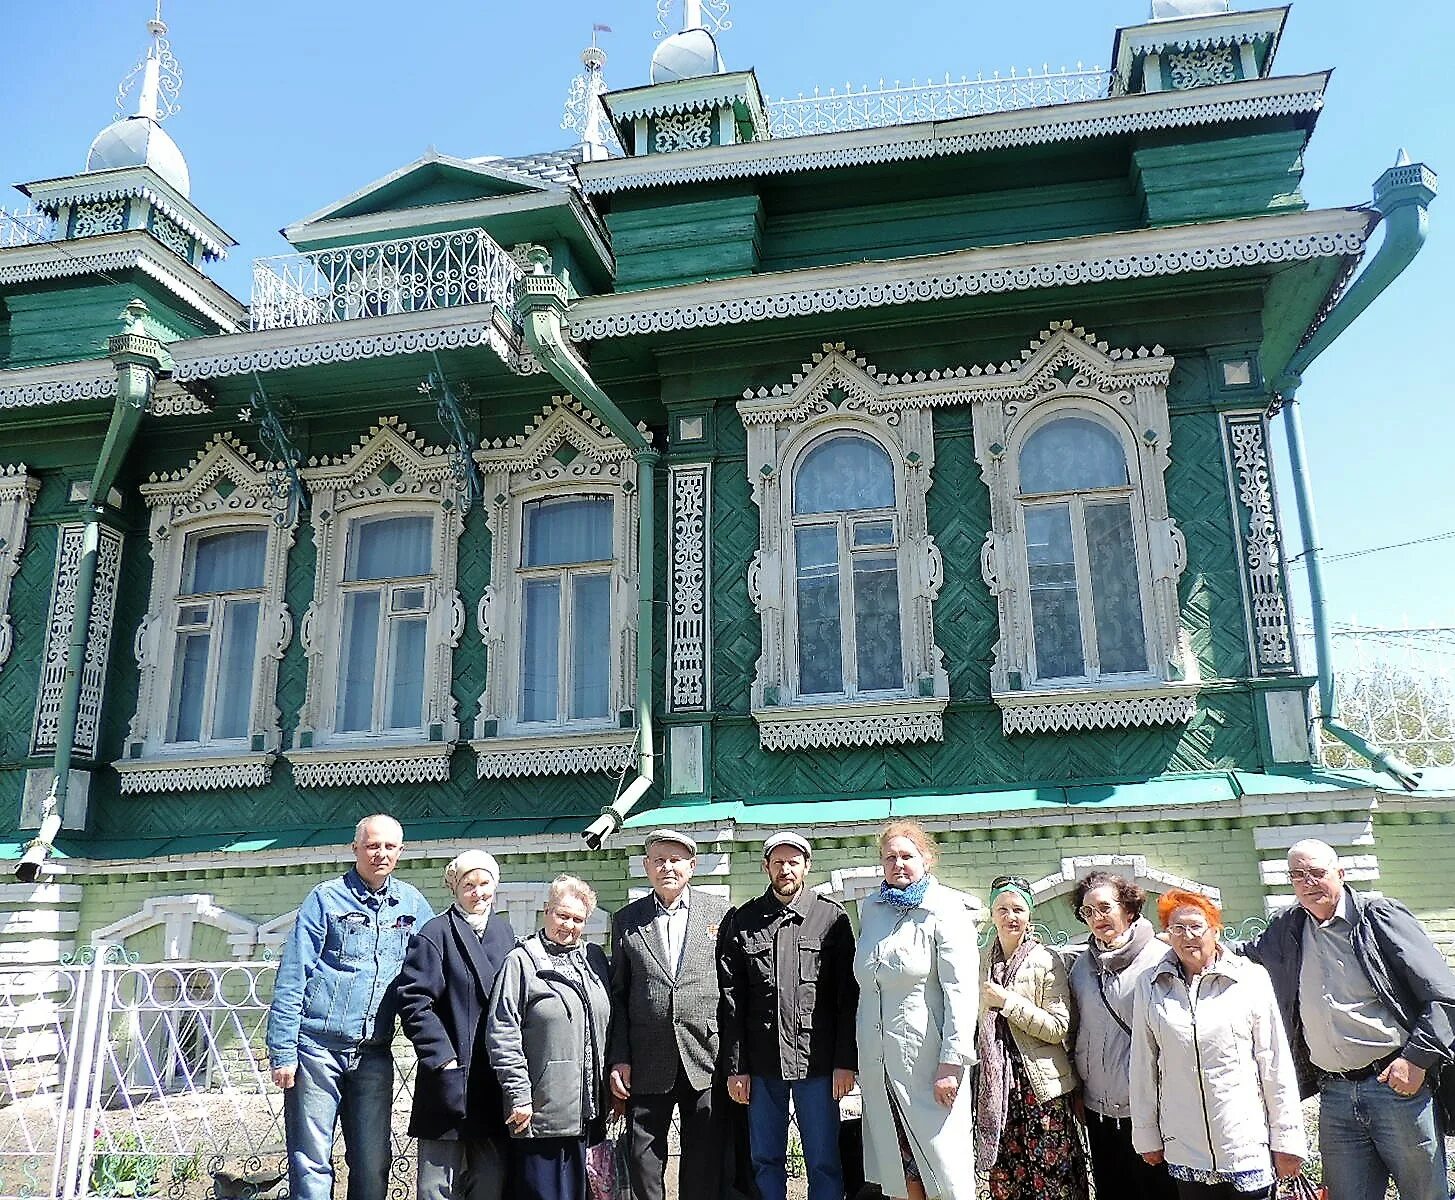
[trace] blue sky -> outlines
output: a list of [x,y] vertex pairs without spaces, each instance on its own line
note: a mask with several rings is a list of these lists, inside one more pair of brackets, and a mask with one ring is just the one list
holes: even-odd
[[[181,112],[167,123],[191,165],[193,199],[241,243],[214,276],[246,300],[252,258],[288,250],[277,230],[418,156],[429,146],[462,156],[547,150],[573,140],[560,126],[563,101],[593,22],[609,24],[607,83],[618,88],[645,82],[656,20],[652,0],[572,0],[520,5],[498,0],[165,0],[164,13],[185,77]],[[1442,281],[1455,277],[1455,199],[1433,206],[1429,245],[1408,272],[1306,374],[1302,395],[1309,454],[1326,553],[1333,555],[1455,531],[1455,405],[1443,355],[1453,309]],[[719,44],[730,68],[754,66],[769,98],[855,83],[1107,63],[1115,28],[1146,19],[1148,0],[927,0],[873,5],[857,0],[737,0]],[[1360,204],[1401,145],[1455,182],[1455,136],[1449,116],[1450,47],[1455,46],[1455,5],[1390,0],[1377,8],[1347,0],[1296,0],[1278,57],[1279,74],[1336,69],[1306,164],[1305,195],[1316,208]],[[4,36],[0,40],[0,175],[10,183],[79,170],[92,136],[111,119],[116,84],[142,51],[153,0],[4,0]],[[1455,625],[1455,538],[1331,562],[1325,572],[1332,616],[1365,624]],[[1283,488],[1291,551],[1298,549],[1291,495]],[[8,192],[0,206],[16,207],[24,198]],[[1301,603],[1302,573],[1294,570],[1295,598]]]

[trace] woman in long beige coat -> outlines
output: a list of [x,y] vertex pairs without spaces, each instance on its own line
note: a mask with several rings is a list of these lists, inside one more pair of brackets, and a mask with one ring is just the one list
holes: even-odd
[[865,1176],[890,1197],[910,1199],[975,1200],[969,1068],[975,1063],[978,974],[977,939],[966,896],[936,882],[930,874],[935,848],[925,832],[914,822],[893,822],[880,833],[880,849],[885,878],[880,890],[862,901],[854,971],[860,988],[857,1029],[863,1111]]

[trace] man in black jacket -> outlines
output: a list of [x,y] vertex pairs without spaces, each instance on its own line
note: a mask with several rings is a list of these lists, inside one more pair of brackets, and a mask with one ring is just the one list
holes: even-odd
[[812,847],[804,837],[787,831],[770,835],[763,847],[767,891],[729,913],[720,945],[719,977],[723,998],[722,1048],[730,1098],[748,1106],[749,1139],[754,1173],[762,1200],[784,1200],[786,1193],[786,1147],[791,1095],[808,1174],[808,1200],[844,1200],[843,1174],[838,1149],[838,1101],[853,1088],[856,1066],[855,1021],[858,991],[853,975],[854,939],[849,919],[840,905],[805,888]]
[[1434,1095],[1441,1070],[1450,1068],[1455,1041],[1455,976],[1416,918],[1396,900],[1360,896],[1346,885],[1336,852],[1322,841],[1298,841],[1288,852],[1289,875],[1298,903],[1273,917],[1266,931],[1242,951],[1268,969],[1281,1008],[1304,1096],[1320,1093],[1320,1147],[1330,1200],[1382,1200],[1391,1176],[1403,1200],[1447,1200],[1443,1121]]

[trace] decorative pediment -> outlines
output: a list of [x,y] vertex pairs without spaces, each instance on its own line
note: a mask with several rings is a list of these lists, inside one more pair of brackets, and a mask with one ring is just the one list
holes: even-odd
[[9,615],[9,600],[12,579],[19,571],[21,553],[25,543],[29,512],[39,492],[40,481],[29,474],[24,462],[11,466],[0,466],[0,667],[8,660],[13,644],[13,631]]
[[275,465],[263,461],[231,432],[221,432],[208,441],[190,464],[173,472],[152,474],[138,489],[150,509],[171,505],[167,523],[195,516],[264,511],[281,513],[285,509],[276,487]]
[[[597,474],[602,466],[623,463],[630,459],[631,451],[612,435],[608,428],[578,400],[572,397],[556,395],[541,410],[522,434],[487,442],[474,456],[485,473],[499,472],[514,475],[553,469],[548,461],[554,458],[559,469],[558,477],[568,479]],[[651,435],[644,424],[637,427],[651,441]],[[576,465],[577,458],[584,458],[587,463]]]
[[395,416],[388,416],[372,426],[367,436],[344,454],[330,458],[312,457],[300,473],[313,494],[332,493],[337,504],[363,503],[382,500],[441,499],[457,490],[448,448],[430,445]]

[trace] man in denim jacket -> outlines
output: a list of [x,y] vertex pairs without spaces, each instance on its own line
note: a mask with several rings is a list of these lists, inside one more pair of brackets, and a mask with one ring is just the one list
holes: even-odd
[[434,912],[416,888],[391,878],[402,850],[403,830],[394,818],[378,813],[359,821],[352,846],[356,865],[342,877],[317,885],[300,907],[278,971],[267,1027],[267,1045],[275,1084],[285,1090],[284,1119],[292,1200],[330,1200],[333,1190],[332,1147],[335,1123],[341,1117],[348,1177],[348,1200],[385,1200],[391,1159],[392,1039],[395,1020],[394,983],[411,938]]

